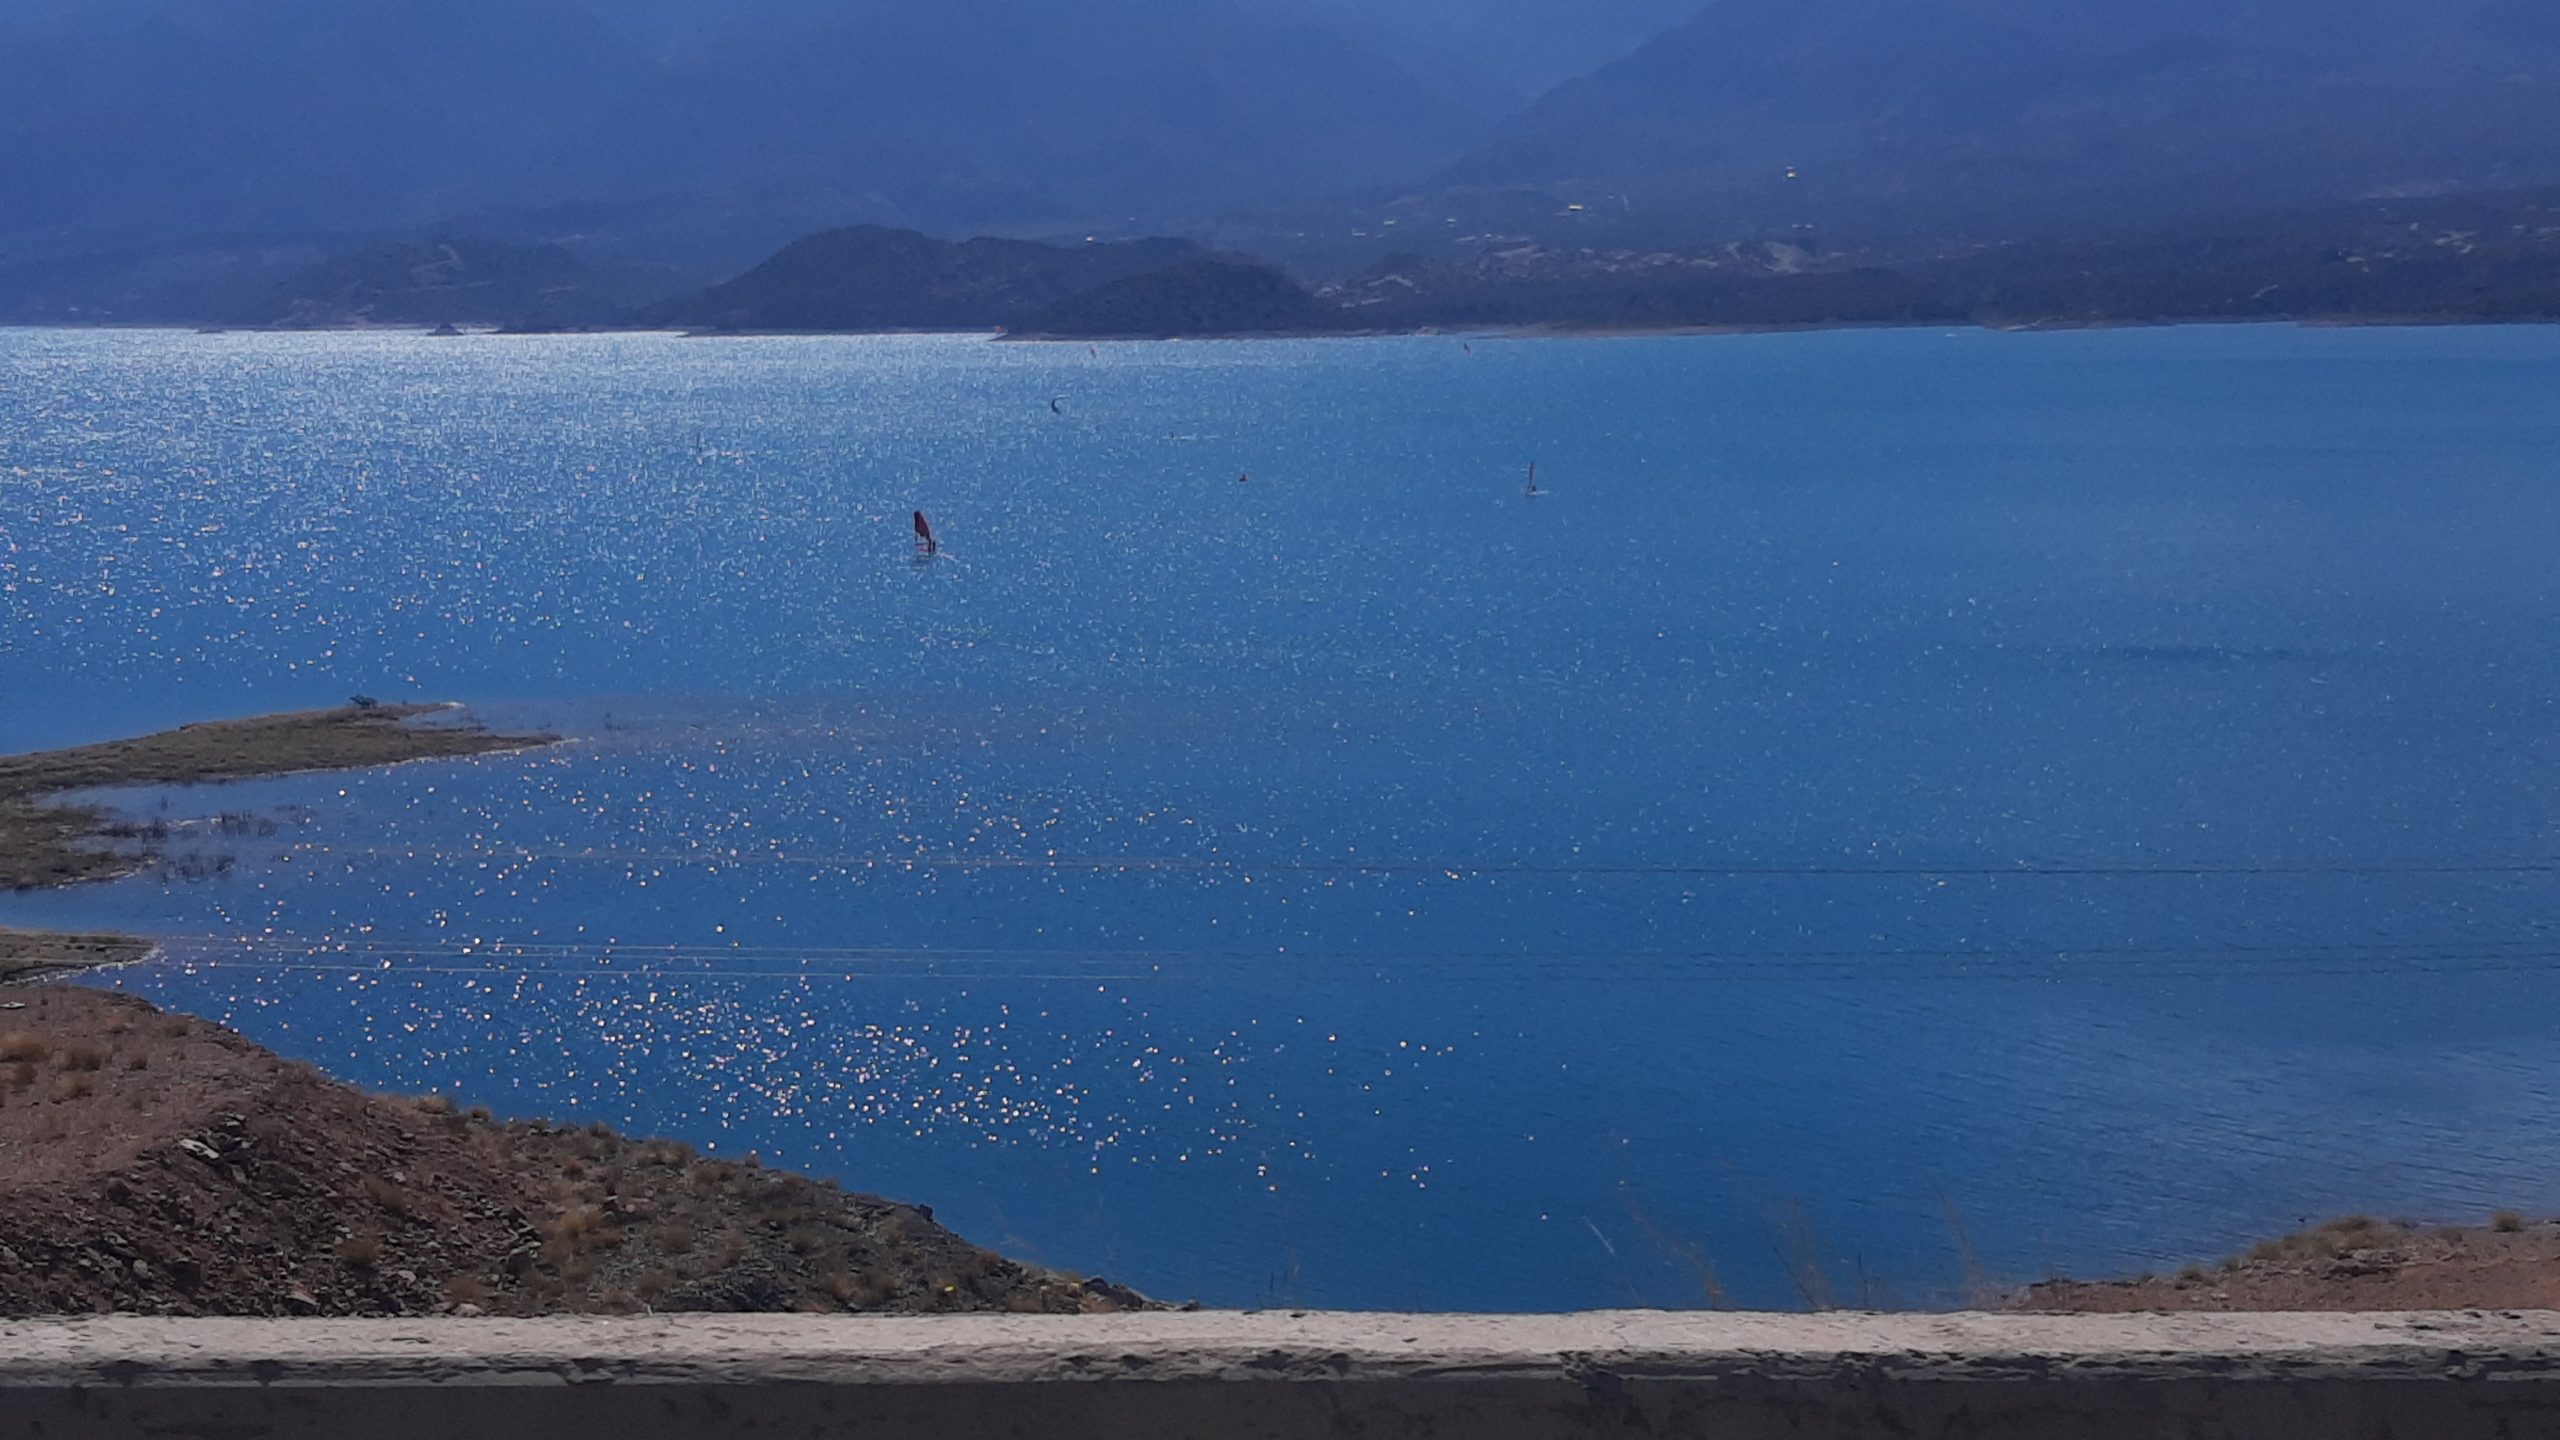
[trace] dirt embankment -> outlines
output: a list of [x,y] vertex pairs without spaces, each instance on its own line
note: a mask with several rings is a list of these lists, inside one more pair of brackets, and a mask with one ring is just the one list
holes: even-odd
[[56,934],[0,929],[0,986],[107,965],[129,963],[143,959],[151,952],[150,942],[131,937],[105,934]]
[[2212,1267],[2192,1266],[2172,1276],[2113,1281],[2052,1280],[2030,1287],[2017,1299],[2017,1309],[2076,1312],[2203,1311],[2359,1311],[2465,1309],[2560,1309],[2560,1222],[2529,1222],[2519,1215],[2504,1212],[2486,1226],[2433,1226],[2352,1216],[2267,1243]]
[[708,1159],[677,1143],[632,1141],[603,1129],[498,1122],[441,1101],[368,1096],[211,1024],[164,1013],[135,998],[64,986],[0,990],[0,1315],[126,1312],[229,1315],[726,1311],[1097,1312],[1145,1306],[1145,1300],[1107,1282],[1036,1270],[969,1244],[935,1222],[929,1211],[742,1162]]

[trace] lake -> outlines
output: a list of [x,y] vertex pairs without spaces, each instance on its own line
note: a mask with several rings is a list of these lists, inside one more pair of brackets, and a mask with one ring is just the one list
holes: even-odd
[[[138,928],[170,937],[166,961],[97,980],[215,1019],[356,1083],[677,1137],[930,1205],[957,1230],[1021,1256],[1212,1304],[1446,1308],[1951,1303],[1989,1282],[2172,1268],[2339,1211],[2476,1219],[2492,1208],[2560,1209],[2560,569],[2560,330],[2257,328],[2030,334],[1918,331],[1707,337],[1036,345],[951,337],[723,339],[0,331],[0,741],[10,751],[367,695],[467,702],[486,721],[570,736],[539,753],[120,798],[183,825],[174,866],[102,887],[0,899],[0,922]],[[920,563],[908,527],[920,508],[946,551]]]

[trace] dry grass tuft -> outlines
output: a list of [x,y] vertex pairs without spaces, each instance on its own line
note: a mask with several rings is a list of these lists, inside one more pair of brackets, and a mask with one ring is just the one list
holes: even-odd
[[48,1058],[52,1051],[52,1043],[46,1036],[33,1032],[20,1030],[0,1033],[0,1063],[27,1064],[39,1063]]
[[361,1187],[367,1198],[384,1211],[396,1215],[405,1216],[412,1212],[412,1198],[407,1188],[381,1175],[367,1175],[362,1179]]

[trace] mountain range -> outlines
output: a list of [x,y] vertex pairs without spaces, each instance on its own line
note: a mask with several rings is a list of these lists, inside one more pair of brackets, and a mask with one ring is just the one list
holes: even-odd
[[742,0],[167,0],[17,0],[0,32],[0,257],[48,259],[230,236],[394,231],[452,224],[546,240],[647,238],[673,260],[732,270],[823,224],[866,223],[1067,232],[1208,215],[1235,204],[1401,180],[1459,156],[1515,98],[1475,81],[1445,83],[1326,22],[1335,0]]
[[1438,176],[1438,198],[1522,189],[1635,229],[1748,233],[1807,225],[1860,234],[1933,231],[1988,238],[2131,227],[2295,203],[2560,180],[2560,7],[2545,0],[1805,0],[1722,0],[1701,15],[1587,77],[1564,83],[1503,126],[1497,137]]
[[1828,251],[2122,235],[2302,206],[2560,182],[2560,5],[2550,0],[1446,0],[231,0],[9,0],[0,29],[0,318],[179,318],[218,302],[236,311],[313,262],[464,235],[568,256],[671,297],[739,276],[799,237],[861,225],[1081,243],[1164,233],[1282,260],[1308,279],[1343,278],[1400,249],[1451,260],[1523,239],[1554,247],[1678,249],[1771,238]]

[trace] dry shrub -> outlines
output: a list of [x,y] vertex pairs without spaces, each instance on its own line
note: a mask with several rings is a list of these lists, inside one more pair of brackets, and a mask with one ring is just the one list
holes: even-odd
[[111,1054],[104,1048],[88,1045],[64,1046],[57,1054],[57,1064],[62,1070],[76,1072],[94,1072],[104,1068]]
[[144,1072],[150,1069],[150,1058],[147,1054],[138,1052],[128,1057],[126,1068],[133,1072]]
[[51,1041],[43,1035],[28,1031],[21,1030],[0,1033],[0,1063],[30,1064],[43,1061],[52,1051]]
[[689,1252],[697,1244],[694,1227],[683,1222],[671,1221],[652,1228],[649,1238],[653,1246],[664,1254],[677,1255]]
[[2500,1210],[2493,1215],[2491,1224],[2493,1230],[2499,1233],[2515,1233],[2524,1229],[2525,1219],[2521,1213],[2513,1210]]
[[468,1115],[470,1119],[483,1123],[489,1123],[493,1118],[493,1112],[488,1106],[478,1105],[470,1108]]
[[34,1063],[25,1061],[20,1061],[10,1066],[8,1073],[8,1082],[12,1088],[23,1089],[30,1087],[34,1084],[37,1073]]
[[336,1252],[340,1260],[356,1269],[371,1270],[382,1257],[384,1246],[381,1236],[374,1233],[352,1234],[340,1242]]
[[440,1094],[431,1094],[417,1098],[416,1107],[423,1113],[435,1116],[447,1116],[454,1113],[455,1107],[451,1098]]
[[599,1238],[606,1232],[610,1222],[606,1212],[599,1206],[582,1205],[572,1207],[555,1218],[548,1229],[551,1238],[574,1245]]
[[86,1098],[94,1094],[98,1088],[95,1075],[84,1073],[64,1075],[59,1082],[59,1094],[62,1099],[73,1100]]
[[443,1297],[450,1304],[482,1304],[490,1298],[492,1291],[487,1281],[480,1275],[462,1272],[447,1279],[442,1288]]

